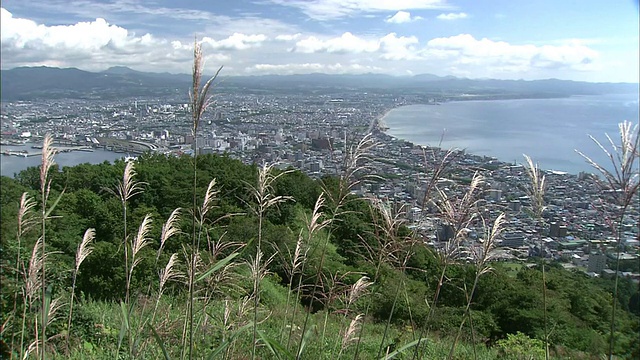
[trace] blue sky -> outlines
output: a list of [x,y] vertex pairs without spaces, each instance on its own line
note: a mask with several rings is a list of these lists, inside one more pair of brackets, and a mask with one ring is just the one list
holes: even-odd
[[295,73],[382,73],[394,75],[432,74],[474,78],[529,79],[555,78],[588,81],[639,82],[638,0],[589,0],[579,1],[557,0],[518,1],[396,0],[246,0],[222,1],[48,0],[5,0],[2,4],[0,30],[2,46],[1,59],[2,68],[45,65],[97,71],[113,66],[127,66],[140,71],[190,73],[194,36],[202,41],[208,67],[212,69],[224,64],[224,75],[290,74]]

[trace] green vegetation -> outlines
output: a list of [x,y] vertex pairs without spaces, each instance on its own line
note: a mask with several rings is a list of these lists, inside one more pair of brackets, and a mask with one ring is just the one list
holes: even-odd
[[[259,169],[222,156],[207,155],[198,157],[196,191],[198,200],[204,198],[212,178],[216,180],[217,195],[202,224],[204,229],[196,273],[193,357],[242,358],[252,346],[252,327],[256,328],[256,358],[294,357],[302,351],[302,358],[353,358],[356,352],[363,359],[391,353],[413,343],[403,354],[410,359],[421,329],[428,329],[419,349],[421,358],[446,358],[461,328],[454,358],[497,358],[504,355],[519,358],[505,342],[528,337],[524,346],[537,346],[544,338],[541,269],[492,262],[493,271],[480,277],[469,303],[464,288],[472,289],[476,266],[442,262],[439,256],[418,242],[407,246],[391,239],[412,236],[400,222],[389,228],[386,224],[384,206],[373,206],[348,194],[337,178],[314,181],[298,171],[274,173],[271,196],[295,199],[264,210],[262,228],[262,265],[258,307],[254,303],[256,293],[252,263],[256,258],[259,218],[250,184],[257,184]],[[46,298],[60,306],[47,325],[47,354],[54,358],[112,358],[117,352],[138,358],[183,357],[182,343],[188,295],[187,270],[191,228],[189,210],[183,210],[174,225],[179,230],[163,242],[163,221],[170,218],[176,208],[190,209],[193,157],[142,156],[135,165],[135,180],[143,189],[127,201],[128,242],[140,235],[148,241],[125,270],[122,201],[105,190],[121,182],[126,163],[87,165],[52,169],[48,207],[53,207],[57,196],[65,191],[46,222]],[[25,216],[18,216],[22,192],[35,199],[41,190],[39,169],[31,168],[20,173],[16,179],[1,177],[2,243],[2,289],[3,341],[16,359],[36,341],[35,327],[42,294],[32,293],[33,301],[20,301],[30,276],[32,251],[40,235],[39,227],[27,227],[42,205],[33,205]],[[551,357],[596,357],[607,352],[610,306],[614,280],[596,279],[547,264],[546,281]],[[638,299],[638,288],[632,282],[619,281],[615,351],[621,358],[635,358],[640,350],[637,341],[639,318],[628,311]],[[88,228],[95,229],[91,252],[78,267],[76,251]],[[430,308],[439,280],[444,268],[445,274],[437,304]],[[151,214],[146,236],[136,234],[147,214]],[[369,285],[357,295],[356,284],[363,284],[364,275]],[[130,286],[129,311],[120,304],[126,304],[127,282]],[[174,257],[173,276],[168,276],[166,267]],[[316,205],[317,197],[326,190],[324,204]],[[22,314],[26,314],[26,329],[22,332]],[[168,279],[161,285],[158,273]],[[472,318],[460,327],[462,318]],[[341,200],[339,211],[332,211]]]
[[[483,219],[481,174],[442,189],[436,186],[453,153],[444,154],[424,187],[424,203],[432,206],[453,229],[453,238],[438,252],[425,245],[422,237],[405,226],[404,208],[378,200],[367,200],[352,195],[353,188],[372,178],[370,151],[377,144],[367,135],[345,152],[341,176],[313,180],[298,171],[279,171],[269,165],[251,167],[224,156],[202,155],[175,157],[145,154],[136,161],[57,168],[50,134],[44,138],[41,167],[24,170],[14,179],[0,176],[0,236],[2,267],[0,354],[3,358],[104,359],[239,359],[253,358],[303,359],[444,358],[453,359],[534,358],[598,358],[608,352],[622,358],[640,357],[640,321],[634,309],[639,303],[638,285],[617,278],[594,280],[579,272],[568,272],[558,265],[541,263],[531,268],[491,262],[490,253],[505,221],[503,213],[492,219]],[[192,136],[197,140],[198,124],[210,101],[207,91],[219,72],[201,87],[202,57],[200,45],[194,44],[193,86],[190,92]],[[638,187],[628,175],[632,166],[625,162],[621,179],[607,177],[611,189],[618,189],[621,183],[635,185],[622,191],[620,219]],[[544,181],[536,181],[537,170],[530,161],[533,190],[530,194],[540,200],[530,210],[537,218],[542,214]],[[467,238],[466,229],[473,224],[483,229],[479,243]],[[618,252],[616,268],[621,266]]]

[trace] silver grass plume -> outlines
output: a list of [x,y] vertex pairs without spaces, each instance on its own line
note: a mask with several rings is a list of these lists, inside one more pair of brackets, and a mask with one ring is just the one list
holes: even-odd
[[200,211],[200,221],[203,222],[205,218],[207,213],[213,208],[213,202],[216,198],[219,192],[215,187],[216,185],[216,180],[214,177],[209,183],[205,195]]
[[609,337],[609,348],[608,355],[609,359],[613,358],[616,309],[618,293],[619,272],[622,236],[621,229],[627,209],[637,200],[639,185],[638,161],[640,157],[640,133],[637,125],[629,121],[624,121],[618,125],[621,144],[616,144],[609,135],[605,134],[612,150],[607,150],[605,146],[592,136],[588,135],[597,146],[602,150],[609,160],[609,166],[614,170],[609,170],[604,166],[598,163],[588,156],[577,150],[576,151],[581,156],[604,177],[604,181],[596,180],[601,188],[610,194],[615,202],[620,208],[616,213],[618,228],[612,228],[617,237],[616,266],[616,271],[613,295],[611,303],[612,310],[611,315]]
[[196,41],[194,44],[194,60],[192,72],[192,88],[189,93],[191,102],[192,122],[192,135],[196,137],[200,119],[212,102],[211,98],[208,94],[210,88],[222,69],[222,65],[216,72],[215,75],[208,80],[202,88],[200,86],[203,73],[204,59],[202,51],[202,44]]
[[356,302],[365,292],[368,287],[373,284],[367,276],[363,276],[355,282],[351,287],[349,293],[348,304],[349,306]]
[[166,242],[169,238],[175,235],[180,233],[180,229],[177,226],[180,220],[180,216],[181,208],[175,208],[172,212],[166,222],[163,224],[161,232],[160,244],[159,248],[157,252],[156,261],[158,260]]
[[43,264],[47,255],[43,256],[42,251],[42,236],[36,242],[33,248],[29,264],[26,281],[25,282],[25,292],[28,299],[31,304],[34,300],[36,295],[41,289],[41,272]]
[[115,194],[118,196],[122,203],[125,203],[135,195],[142,192],[142,182],[137,182],[133,179],[136,175],[135,166],[135,161],[127,161],[125,167],[123,174],[123,179],[118,184],[116,188]]
[[36,204],[32,197],[26,192],[24,192],[21,197],[20,202],[18,213],[18,228],[17,237],[19,238],[23,236],[26,232],[33,228],[37,224],[37,220],[33,213],[33,209]]
[[[357,340],[356,334],[360,325],[363,315],[359,314],[350,322],[349,326],[345,332],[342,339],[342,343],[341,352],[352,343]],[[337,356],[340,357],[340,354]]]
[[639,187],[638,160],[640,153],[639,143],[640,139],[639,134],[638,124],[633,125],[631,121],[623,121],[619,126],[620,144],[616,144],[608,134],[605,135],[612,149],[611,151],[607,150],[605,146],[594,137],[589,135],[592,141],[604,152],[608,159],[613,170],[608,169],[580,151],[576,150],[582,157],[604,177],[605,182],[600,185],[606,189],[614,192],[614,197],[620,206],[629,205],[637,192]]
[[53,139],[51,134],[47,133],[44,137],[43,145],[42,150],[42,157],[40,171],[40,175],[41,193],[45,196],[45,200],[48,196],[50,191],[50,179],[48,179],[49,172],[52,166],[55,164],[54,157],[58,150],[52,147]]
[[139,263],[142,260],[137,256],[140,251],[149,244],[150,239],[148,237],[151,227],[152,220],[150,214],[147,214],[140,225],[137,233],[132,242],[131,246],[132,250],[132,262],[129,275],[130,280],[134,269]]
[[542,175],[537,165],[533,163],[532,159],[527,154],[523,154],[528,165],[525,167],[527,174],[531,181],[531,186],[527,190],[532,206],[533,213],[537,219],[542,219],[542,214],[545,208],[544,198],[546,182],[546,176]]
[[82,262],[90,255],[93,250],[91,243],[95,237],[95,229],[90,228],[86,230],[82,240],[78,247],[76,252],[75,263],[75,272],[77,273]]

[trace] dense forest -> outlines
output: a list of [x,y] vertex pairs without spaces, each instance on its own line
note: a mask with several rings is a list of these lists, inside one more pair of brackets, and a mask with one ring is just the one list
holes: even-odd
[[[2,357],[97,358],[300,358],[304,359],[441,358],[545,358],[545,339],[552,358],[599,358],[608,352],[613,279],[591,277],[553,263],[546,263],[544,300],[541,261],[532,258],[530,266],[489,261],[483,257],[446,256],[426,245],[424,240],[405,223],[401,207],[351,195],[351,186],[366,179],[365,159],[353,159],[354,168],[345,167],[345,176],[313,179],[298,171],[247,165],[225,156],[209,155],[174,157],[147,154],[134,161],[59,168],[54,164],[48,173],[41,168],[29,168],[13,178],[1,177],[2,325]],[[640,358],[639,285],[620,278],[616,301],[614,353],[621,358]],[[500,219],[492,220],[484,240],[487,244],[500,225]],[[457,201],[470,206],[469,212],[480,212],[476,202]]]

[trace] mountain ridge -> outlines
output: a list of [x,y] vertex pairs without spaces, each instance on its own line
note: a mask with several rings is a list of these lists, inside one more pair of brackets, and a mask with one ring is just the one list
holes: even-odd
[[[527,97],[529,95],[555,97],[577,95],[596,95],[610,93],[631,93],[638,92],[638,83],[598,83],[553,79],[529,80],[474,79],[426,74],[399,76],[372,73],[360,74],[337,74],[312,73],[307,74],[219,76],[223,80],[219,89],[223,91],[247,90],[278,90],[345,89],[349,90],[362,89],[420,92],[427,94],[438,93],[448,95],[459,93],[486,94],[503,94],[507,96]],[[156,95],[167,95],[181,93],[191,85],[191,74],[181,74],[144,72],[121,66],[115,66],[101,72],[92,72],[75,68],[39,67],[20,67],[0,71],[1,86],[1,96],[3,100],[27,100],[39,98],[64,97],[70,98]]]

